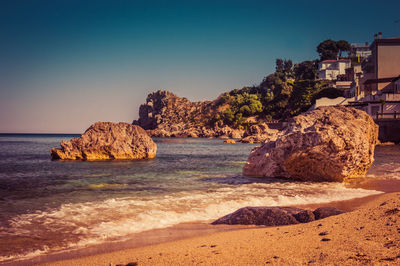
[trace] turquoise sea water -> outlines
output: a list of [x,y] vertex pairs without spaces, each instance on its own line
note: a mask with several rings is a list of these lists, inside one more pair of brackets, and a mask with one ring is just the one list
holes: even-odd
[[[353,188],[337,183],[302,183],[271,179],[248,178],[241,175],[241,170],[254,144],[225,144],[220,139],[156,139],[158,150],[156,159],[137,161],[118,161],[96,162],[51,161],[49,151],[51,147],[58,147],[61,140],[75,137],[71,135],[4,135],[0,136],[0,262],[26,258],[42,254],[83,247],[108,241],[121,240],[128,238],[135,233],[158,228],[163,228],[185,222],[201,221],[208,222],[245,206],[268,206],[318,203],[355,198],[378,193],[377,191]],[[376,160],[369,175],[371,179],[381,175],[387,178],[398,178],[400,171],[399,146],[377,148]]]

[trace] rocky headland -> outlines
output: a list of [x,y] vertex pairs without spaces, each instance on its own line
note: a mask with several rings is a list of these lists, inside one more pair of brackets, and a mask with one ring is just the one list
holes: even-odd
[[220,111],[219,100],[198,102],[192,102],[185,98],[179,97],[168,91],[156,91],[147,96],[146,103],[141,105],[139,111],[139,119],[132,124],[138,125],[145,129],[152,137],[199,137],[210,138],[214,137],[237,138],[241,138],[244,133],[244,129],[235,129],[225,124],[221,121],[213,121],[216,114]]
[[139,119],[134,121],[133,124],[138,125],[145,129],[151,137],[178,137],[236,139],[244,143],[260,143],[266,140],[274,139],[276,135],[279,131],[275,129],[270,129],[262,118],[254,116],[243,119],[243,125],[235,127],[225,122],[221,116],[231,107],[229,103],[224,103],[223,99],[225,94],[220,95],[218,98],[212,101],[192,102],[186,98],[178,96],[168,91],[163,91],[159,90],[148,95],[146,103],[141,105],[139,111]]
[[367,113],[356,109],[342,106],[331,106],[327,107],[321,107],[297,116],[290,120],[286,129],[278,134],[275,140],[265,142],[259,147],[253,149],[243,170],[244,175],[252,176],[279,177],[303,181],[333,181],[340,182],[353,177],[364,176],[374,159],[374,149],[378,139],[378,127]]
[[85,160],[89,161],[98,160],[131,160],[153,158],[156,156],[157,146],[148,135],[145,130],[138,126],[127,123],[97,122],[89,127],[79,138],[74,138],[69,141],[61,141],[61,148],[52,148],[50,152],[53,160]]

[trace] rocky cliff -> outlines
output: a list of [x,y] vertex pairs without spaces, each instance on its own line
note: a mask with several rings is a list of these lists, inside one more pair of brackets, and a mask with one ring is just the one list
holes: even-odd
[[172,93],[167,91],[156,91],[147,96],[146,103],[141,105],[139,111],[139,119],[132,124],[138,125],[146,129],[149,135],[157,137],[220,137],[241,138],[245,130],[234,129],[220,122],[213,122],[213,119],[219,110],[218,100],[212,101],[196,102],[192,102],[185,98],[179,97]]
[[267,124],[265,123],[261,123],[259,124],[251,125],[246,131],[243,136],[243,137],[240,141],[243,143],[260,143],[268,141],[274,141],[276,138],[279,132],[278,130],[269,128]]

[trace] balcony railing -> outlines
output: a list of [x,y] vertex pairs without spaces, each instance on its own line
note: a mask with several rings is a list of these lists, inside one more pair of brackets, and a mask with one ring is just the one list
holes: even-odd
[[399,119],[400,121],[400,113],[399,113],[395,111],[396,112],[390,113],[376,113],[375,117],[374,115],[375,120],[392,119]]
[[381,95],[368,95],[361,99],[359,100],[364,102],[369,101],[379,101],[382,99],[386,101],[400,101],[400,93],[385,93]]

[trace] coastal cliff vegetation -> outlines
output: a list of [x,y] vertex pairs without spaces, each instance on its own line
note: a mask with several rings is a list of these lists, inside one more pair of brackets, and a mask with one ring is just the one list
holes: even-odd
[[217,106],[226,106],[219,111],[211,122],[222,120],[226,124],[230,126],[237,127],[246,125],[246,118],[253,116],[268,121],[286,119],[297,115],[307,110],[314,104],[316,99],[323,97],[335,98],[343,95],[343,90],[332,88],[329,82],[321,80],[317,80],[317,69],[318,61],[306,61],[293,65],[291,60],[276,59],[276,71],[264,78],[262,82],[257,86],[247,87],[240,89],[236,89],[221,95],[218,100]]
[[214,120],[222,120],[227,124],[234,127],[243,126],[246,122],[246,118],[252,116],[256,116],[265,120],[275,120],[286,119],[297,115],[307,110],[314,104],[316,99],[324,97],[333,98],[343,96],[344,90],[333,88],[329,82],[322,80],[318,80],[318,63],[323,60],[330,59],[335,59],[342,56],[344,52],[350,51],[350,44],[346,41],[325,40],[318,45],[316,49],[320,56],[320,60],[305,61],[295,64],[290,60],[276,59],[275,72],[265,77],[258,86],[246,87],[240,89],[236,89],[221,95],[219,105],[229,105],[217,114]]
[[[241,135],[253,124],[277,120],[286,120],[307,110],[315,103],[316,99],[323,97],[334,98],[344,95],[343,89],[333,88],[331,81],[318,80],[318,63],[328,57],[341,56],[347,49],[346,41],[337,41],[327,40],[318,45],[317,51],[320,55],[319,59],[300,62],[295,64],[289,59],[276,58],[275,67],[275,72],[266,76],[259,84],[229,91],[222,94],[214,101],[192,102],[185,98],[179,97],[170,92],[160,91],[149,94],[144,105],[140,106],[139,120],[133,122],[148,130],[152,130],[151,135],[158,136],[188,136],[211,137]],[[232,130],[236,131],[233,135]]]

